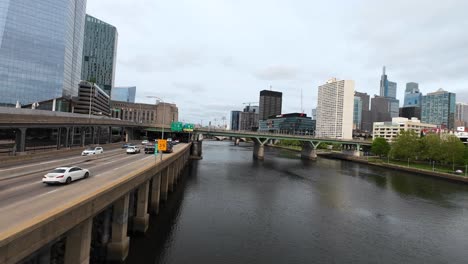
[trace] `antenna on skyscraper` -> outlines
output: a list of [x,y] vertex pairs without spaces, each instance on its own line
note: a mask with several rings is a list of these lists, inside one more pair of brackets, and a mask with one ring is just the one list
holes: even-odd
[[303,101],[303,91],[301,87],[301,113],[304,114]]
[[272,89],[272,85],[270,85],[270,92]]

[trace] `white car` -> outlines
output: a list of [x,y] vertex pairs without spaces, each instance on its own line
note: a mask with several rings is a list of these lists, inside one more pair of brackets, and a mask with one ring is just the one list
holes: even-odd
[[149,141],[148,140],[144,140],[140,143],[143,145],[145,145],[149,143]]
[[127,148],[126,151],[127,154],[133,154],[140,153],[140,148],[136,146],[131,146]]
[[55,169],[43,176],[42,181],[42,182],[46,184],[62,183],[68,184],[73,181],[76,180],[84,178],[88,178],[90,174],[89,170],[80,168],[81,167],[60,167]]
[[101,147],[92,147],[90,148],[89,148],[83,151],[81,155],[83,156],[99,154],[103,153],[103,148]]

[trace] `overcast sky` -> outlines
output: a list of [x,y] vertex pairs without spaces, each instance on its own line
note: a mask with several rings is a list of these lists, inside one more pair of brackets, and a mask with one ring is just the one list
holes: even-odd
[[242,110],[244,102],[259,102],[259,91],[271,88],[283,92],[283,113],[301,111],[301,89],[303,94],[303,109],[308,116],[317,103],[317,87],[331,77],[355,80],[356,90],[374,95],[378,93],[382,66],[386,65],[389,80],[398,82],[398,98],[403,101],[405,84],[410,81],[419,83],[420,90],[425,94],[441,88],[457,93],[457,101],[468,102],[468,0],[429,1],[425,0],[363,0],[355,1],[331,0],[323,1],[300,0],[88,0],[87,13],[118,27],[119,37],[115,86],[137,85],[137,102],[152,103],[145,95],[161,96],[165,101],[177,103],[179,110],[179,119],[186,122],[203,123],[224,117],[229,120],[230,110]]

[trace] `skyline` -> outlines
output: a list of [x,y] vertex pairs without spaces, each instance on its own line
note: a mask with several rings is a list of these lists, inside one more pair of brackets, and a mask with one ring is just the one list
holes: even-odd
[[[468,78],[465,74],[468,64],[464,59],[468,53],[464,47],[468,44],[468,38],[463,30],[468,23],[468,19],[462,12],[468,8],[468,3],[461,1],[448,1],[429,5],[419,0],[409,3],[400,0],[390,3],[367,1],[353,1],[346,3],[334,0],[323,3],[272,1],[201,1],[188,0],[177,3],[171,2],[155,3],[143,0],[129,2],[121,0],[88,1],[87,13],[117,27],[120,36],[117,54],[116,86],[137,86],[137,102],[152,103],[144,96],[157,95],[179,106],[182,121],[197,123],[229,116],[231,110],[241,110],[244,102],[258,101],[260,90],[272,88],[283,93],[283,113],[299,112],[302,92],[305,113],[309,114],[316,105],[318,86],[332,76],[342,80],[350,79],[356,81],[356,91],[365,92],[372,96],[379,93],[379,85],[382,66],[386,65],[388,78],[398,84],[397,98],[403,103],[406,82],[417,82],[423,95],[441,88],[457,94],[457,102],[468,102]],[[374,10],[384,10],[393,18],[381,24],[381,13]],[[333,10],[334,20],[329,20],[329,10]]]

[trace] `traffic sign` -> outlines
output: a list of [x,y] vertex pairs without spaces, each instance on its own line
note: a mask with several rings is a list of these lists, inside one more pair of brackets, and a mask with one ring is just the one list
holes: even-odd
[[166,151],[167,149],[167,140],[159,139],[158,142],[158,150],[161,151]]

